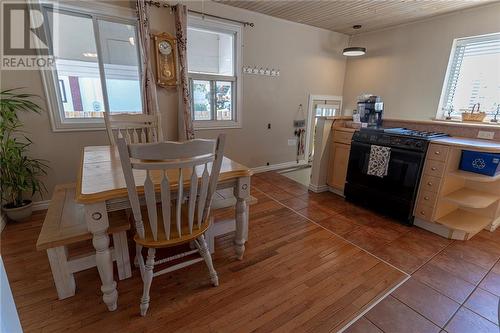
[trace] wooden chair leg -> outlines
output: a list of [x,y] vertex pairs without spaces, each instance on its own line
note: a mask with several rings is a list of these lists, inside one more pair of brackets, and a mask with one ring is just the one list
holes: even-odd
[[153,273],[155,254],[155,248],[149,248],[146,263],[144,267],[143,280],[143,295],[141,299],[140,308],[141,316],[145,316],[149,307],[150,296],[149,295],[151,285],[153,277]]
[[123,232],[118,232],[113,234],[113,242],[116,261],[119,278],[121,280],[128,278],[132,276],[128,246],[126,231],[121,231]]
[[140,263],[139,259],[142,258],[142,253],[141,255],[142,248],[143,247],[137,244],[136,245],[136,251],[134,259],[134,265],[136,268],[140,268]]
[[215,253],[215,242],[214,229],[213,231],[214,226],[213,223],[212,223],[205,233],[205,235],[204,236],[210,253],[213,254]]
[[198,249],[206,264],[208,268],[210,276],[211,281],[214,286],[218,286],[219,284],[217,272],[215,271],[212,260],[207,244],[203,235],[199,237],[198,237],[196,242]]
[[58,247],[47,249],[47,253],[51,269],[57,292],[59,299],[63,299],[74,296],[76,287],[74,276],[70,271],[68,265],[68,252],[65,246]]

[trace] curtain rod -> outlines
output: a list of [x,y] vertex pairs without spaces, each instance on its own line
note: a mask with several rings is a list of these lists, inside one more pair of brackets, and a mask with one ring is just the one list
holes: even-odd
[[[201,15],[225,20],[242,24],[243,26],[247,26],[254,27],[254,23],[250,22],[231,19],[215,15],[205,13],[193,10],[188,9],[188,13],[189,12]],[[175,7],[169,4],[160,2],[161,1],[155,1],[149,0],[151,1],[145,1],[146,4],[149,5],[159,8],[163,7],[164,8],[170,8],[175,10],[176,5]]]

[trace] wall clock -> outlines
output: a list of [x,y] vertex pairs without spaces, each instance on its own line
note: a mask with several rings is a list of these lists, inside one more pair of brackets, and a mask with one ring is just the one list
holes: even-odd
[[154,40],[156,59],[156,69],[157,85],[164,87],[172,87],[177,85],[177,72],[176,59],[177,55],[176,44],[176,38],[167,33],[161,33],[159,34],[154,34]]

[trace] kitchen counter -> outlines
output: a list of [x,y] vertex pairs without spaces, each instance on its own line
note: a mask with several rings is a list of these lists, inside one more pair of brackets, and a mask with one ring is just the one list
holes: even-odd
[[441,144],[443,145],[475,150],[483,151],[487,152],[500,153],[500,142],[496,141],[483,140],[458,137],[445,137],[439,138],[432,140],[433,143]]

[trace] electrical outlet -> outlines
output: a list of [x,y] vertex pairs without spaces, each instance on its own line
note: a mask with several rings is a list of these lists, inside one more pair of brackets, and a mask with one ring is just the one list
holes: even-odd
[[494,139],[494,134],[496,133],[489,131],[479,131],[477,137],[481,139],[485,139],[492,140]]
[[288,146],[296,146],[297,144],[297,139],[288,139]]

